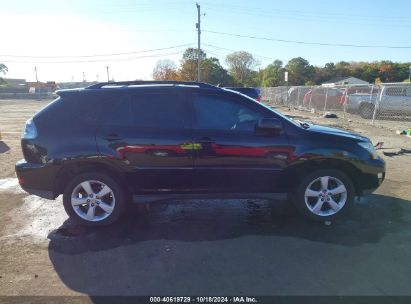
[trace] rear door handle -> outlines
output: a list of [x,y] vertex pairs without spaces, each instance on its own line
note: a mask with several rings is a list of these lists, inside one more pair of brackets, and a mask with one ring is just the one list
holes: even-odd
[[108,134],[104,136],[104,140],[105,139],[108,141],[117,141],[122,139],[122,137],[117,134]]

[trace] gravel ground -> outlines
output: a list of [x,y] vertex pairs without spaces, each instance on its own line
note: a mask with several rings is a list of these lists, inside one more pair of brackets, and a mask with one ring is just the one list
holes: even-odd
[[[99,295],[343,295],[411,295],[411,218],[410,155],[383,156],[387,163],[387,176],[385,182],[374,194],[357,201],[346,215],[329,226],[305,221],[297,215],[292,207],[283,202],[271,202],[256,200],[198,200],[152,205],[150,211],[142,214],[132,207],[123,222],[110,227],[93,229],[75,226],[66,216],[59,197],[56,201],[50,201],[26,194],[19,188],[14,175],[14,163],[21,157],[19,138],[24,121],[49,101],[0,100],[0,130],[3,136],[0,149],[0,295],[87,295],[91,297]],[[383,151],[396,152],[402,148],[411,150],[411,139],[397,134],[391,128],[340,119],[325,119],[310,113],[293,110],[280,109],[285,114],[319,123],[351,130],[371,138],[373,142],[385,142]]]

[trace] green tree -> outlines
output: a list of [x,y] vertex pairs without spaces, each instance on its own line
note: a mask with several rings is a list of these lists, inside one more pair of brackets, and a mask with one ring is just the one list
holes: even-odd
[[233,78],[229,75],[227,70],[222,67],[218,59],[213,57],[209,57],[211,58],[206,58],[201,61],[201,81],[216,85],[219,84],[223,86],[229,86],[233,85]]
[[[198,49],[192,48],[188,48],[184,53],[181,62],[180,70],[179,72],[181,80],[190,81],[196,81],[197,79],[197,69]],[[203,60],[206,58],[206,53],[201,50],[200,51],[200,59]]]
[[232,76],[234,80],[236,85],[245,86],[255,86],[255,79],[258,73],[254,69],[258,66],[258,62],[253,56],[252,54],[244,51],[239,51],[229,54],[226,58],[226,62],[229,67],[229,72],[231,76]]
[[305,59],[301,57],[297,57],[290,60],[285,67],[285,68],[289,73],[289,84],[292,85],[304,85],[308,81],[314,81],[315,71],[315,70],[314,66],[310,65],[308,60]]
[[[0,63],[0,74],[1,74],[5,75],[8,71],[8,70],[7,66],[2,63]],[[5,83],[4,79],[1,76],[0,79],[0,84]]]
[[364,63],[362,67],[361,76],[360,74],[359,78],[364,80],[370,83],[374,83],[375,79],[379,77],[379,68],[377,63]]
[[350,76],[350,64],[349,62],[341,61],[337,63],[336,62],[335,68],[336,66],[336,76],[339,77],[343,77]]
[[284,75],[283,62],[279,60],[275,60],[273,63],[269,64],[266,68],[262,70],[262,79],[261,86],[266,87],[270,87],[279,86],[283,84]]

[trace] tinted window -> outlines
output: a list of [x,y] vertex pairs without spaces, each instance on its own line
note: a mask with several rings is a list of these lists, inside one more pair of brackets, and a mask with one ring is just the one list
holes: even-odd
[[132,126],[132,113],[131,100],[127,98],[123,98],[123,99],[118,101],[112,108],[103,115],[102,120],[106,125],[123,126]]
[[177,94],[142,94],[132,97],[132,105],[133,109],[132,113],[132,122],[134,126],[141,127],[166,128],[184,128],[188,127],[188,123],[186,117],[184,104]]
[[196,118],[196,128],[201,129],[232,130],[236,130],[253,131],[258,120],[263,117],[260,113],[256,112],[243,104],[234,100],[233,100],[216,95],[194,95],[193,102]]
[[58,98],[38,113],[38,117],[40,117],[41,123],[57,125],[61,126],[69,124],[72,126],[77,126],[87,124],[95,124],[101,113],[101,111],[111,102],[110,98],[104,98],[106,97],[90,94],[73,94]]

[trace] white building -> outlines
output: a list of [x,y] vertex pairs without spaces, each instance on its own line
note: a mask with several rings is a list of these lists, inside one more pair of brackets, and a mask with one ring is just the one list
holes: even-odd
[[339,77],[335,78],[323,83],[322,86],[328,87],[332,87],[338,85],[368,85],[369,83],[363,80],[359,79],[358,78],[349,76],[350,77]]

